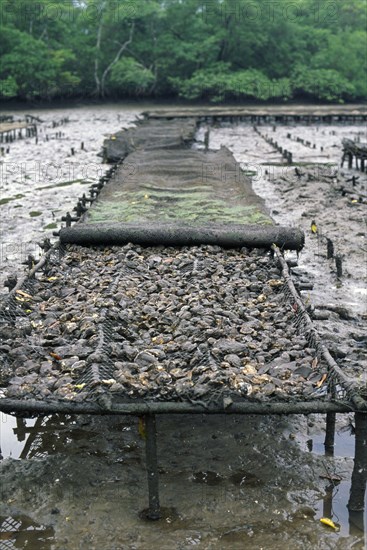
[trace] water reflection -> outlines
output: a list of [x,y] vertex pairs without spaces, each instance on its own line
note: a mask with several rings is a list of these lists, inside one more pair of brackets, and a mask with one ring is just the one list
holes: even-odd
[[[56,415],[39,417],[30,421],[24,418],[15,418],[12,427],[13,439],[21,447],[17,456],[22,459],[40,459],[52,454],[59,453],[98,454],[104,456],[115,455],[117,448],[124,456],[128,451],[126,440],[122,448],[123,432],[130,429],[124,422],[135,422],[135,419],[115,418],[115,422],[109,423],[109,433],[115,432],[116,445],[108,446],[104,441],[104,436],[100,428],[89,417],[77,418],[72,416]],[[362,549],[365,543],[364,532],[365,520],[363,511],[348,510],[347,504],[350,498],[351,480],[346,478],[345,471],[339,470],[341,462],[336,463],[326,456],[324,461],[325,469],[321,476],[325,492],[324,497],[316,508],[316,521],[322,517],[330,518],[340,526],[340,537],[351,535],[356,538],[358,544],[352,548]],[[19,518],[9,518],[1,517],[1,521],[6,526],[14,520],[16,526],[18,521],[21,525],[11,530],[1,527],[0,548],[30,548],[39,549],[52,547],[48,545],[52,532],[41,526],[28,528],[26,520],[30,522],[28,517],[21,523]],[[193,474],[193,481],[210,485],[219,485],[231,481],[243,489],[243,498],[246,498],[248,490],[259,485],[259,492],[263,491],[257,477],[244,470],[235,471],[230,477],[221,477],[213,471],[199,470]],[[352,492],[360,493],[366,478],[367,466],[366,440],[362,438],[358,439],[360,452],[355,461]],[[349,437],[344,429],[335,436],[335,456],[354,456],[354,430],[349,430]],[[315,452],[322,450],[323,436],[314,436],[306,442],[308,450]],[[13,545],[7,546],[3,545],[8,543]],[[358,435],[359,426],[356,426]]]
[[40,525],[27,516],[21,515],[13,517],[7,516],[0,516],[0,546],[1,550],[25,549],[23,548],[42,550],[51,550],[54,542],[54,532],[53,528]]
[[321,454],[323,448],[325,457],[344,456],[354,456],[354,466],[351,480],[343,480],[339,473],[330,470],[327,459],[325,463],[325,475],[319,477],[329,481],[325,489],[325,493],[322,503],[318,506],[320,516],[333,520],[336,525],[340,526],[340,534],[357,537],[360,541],[358,548],[363,548],[366,541],[365,524],[365,512],[367,508],[366,482],[367,478],[367,419],[366,415],[356,413],[355,418],[355,427],[349,418],[347,426],[334,434],[333,446],[323,445],[322,436],[318,435],[307,441],[307,448],[311,451]]
[[62,450],[67,438],[67,436],[63,430],[60,430],[60,425],[62,428],[63,419],[58,415],[48,417],[38,417],[34,425],[29,428],[23,418],[17,418],[17,426],[14,430],[14,434],[18,437],[18,441],[25,441],[23,449],[19,457],[21,459],[42,458],[47,455]]

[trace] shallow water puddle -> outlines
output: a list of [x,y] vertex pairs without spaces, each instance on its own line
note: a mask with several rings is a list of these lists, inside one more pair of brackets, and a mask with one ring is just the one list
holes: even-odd
[[[335,442],[334,451],[334,457],[354,457],[354,451],[355,442],[354,433],[354,428],[352,423],[347,423],[341,428],[336,430],[334,444]],[[326,435],[323,433],[313,435],[308,444],[309,450],[319,455],[325,455],[324,441]]]
[[25,428],[28,429],[33,427],[37,419],[20,419],[18,420],[13,416],[0,413],[0,453],[4,459],[7,458],[20,459],[25,443],[25,434],[20,433],[17,426],[20,420],[25,424]]
[[[339,535],[344,536],[350,535],[353,536],[361,537],[361,543],[364,536],[364,531],[367,524],[367,492],[365,495],[365,512],[350,512],[347,507],[351,488],[351,482],[350,475],[344,473],[342,465],[336,468],[325,456],[325,479],[330,477],[330,483],[327,484],[324,498],[316,503],[315,509],[318,518],[325,517],[333,520],[336,525],[340,527]],[[339,457],[346,458],[354,456],[355,439],[352,422],[335,432],[334,457]],[[321,456],[325,454],[324,442],[325,434],[321,433],[312,436],[312,439],[308,440],[307,445],[310,451]]]
[[[327,488],[325,497],[316,504],[315,509],[317,518],[325,517],[333,520],[336,525],[340,527],[339,535],[343,536],[351,535],[363,539],[366,522],[365,512],[349,512],[347,505],[349,498],[351,484],[349,479],[339,483],[331,482]],[[367,506],[367,500],[365,497],[365,509]],[[330,529],[326,525],[325,529]]]
[[[241,517],[233,516],[233,528],[227,528],[214,524],[209,535],[199,531],[191,537],[188,532],[195,529],[195,521],[180,513],[182,505],[177,493],[173,502],[178,505],[178,510],[163,507],[158,529],[163,533],[168,529],[173,529],[173,535],[185,529],[187,534],[185,541],[187,546],[203,544],[206,536],[214,537],[221,544],[235,548],[242,544],[251,549],[252,541],[262,537],[266,541],[268,537],[279,537],[283,531],[287,536],[301,532],[305,527],[309,531],[313,523],[316,530],[320,529],[319,518],[328,517],[340,526],[339,533],[329,532],[336,540],[340,537],[352,536],[361,542],[352,548],[363,549],[363,514],[348,514],[347,505],[350,487],[350,472],[343,470],[343,463],[325,460],[325,474],[340,474],[341,482],[326,483],[320,479],[321,491],[325,494],[324,498],[300,509],[296,517],[278,509],[279,516],[274,516],[275,512],[270,504],[269,517],[275,517],[275,522],[267,526],[259,522],[247,508],[252,502],[250,495],[264,505],[267,500],[268,484],[246,469],[232,469],[230,474],[216,472],[212,469],[203,470],[197,469],[188,480],[200,485],[213,487],[206,505],[210,507],[209,501],[214,503],[219,495],[227,494],[229,504],[236,493],[230,487],[235,487],[240,491],[245,513],[249,521],[244,523]],[[76,422],[72,417],[56,415],[34,419],[18,419],[2,414],[1,419],[1,443],[4,457],[45,460],[49,455],[70,456],[75,452],[81,457],[90,454],[95,446],[100,447],[94,437],[96,433],[88,417]],[[10,548],[51,549],[52,530],[41,527],[33,533],[23,529],[15,530],[19,546],[4,546],[4,549]],[[346,430],[346,424],[336,435],[335,455],[342,457],[354,456],[354,436]],[[304,447],[305,456],[311,450],[319,456],[324,453],[323,445],[324,433],[313,435]],[[133,423],[132,428],[120,423],[109,428],[122,436],[123,432],[138,429]],[[116,492],[115,479],[95,481],[102,492],[110,481],[112,490]],[[118,452],[116,443],[103,460],[115,459],[125,448]],[[194,495],[198,492],[187,484],[184,490]],[[165,472],[161,472],[161,485],[165,487]],[[97,435],[98,442],[103,439],[102,434]],[[321,527],[327,534],[329,527]],[[171,479],[169,485],[174,484],[176,479]],[[126,460],[123,468],[129,467]],[[89,480],[87,487],[94,484]],[[164,461],[164,453],[160,460]]]
[[64,452],[67,444],[79,442],[75,447],[83,447],[83,441],[88,442],[97,434],[93,431],[75,425],[75,421],[63,415],[41,416],[36,419],[15,418],[15,417],[1,413],[0,444],[1,453],[3,458],[24,459],[30,459],[34,458],[39,459],[56,453],[60,453]]
[[53,548],[54,536],[54,532],[53,528],[40,525],[33,521],[30,517],[23,515],[15,516],[0,516],[0,546],[1,550],[10,550],[18,548],[27,548],[41,550],[50,550]]

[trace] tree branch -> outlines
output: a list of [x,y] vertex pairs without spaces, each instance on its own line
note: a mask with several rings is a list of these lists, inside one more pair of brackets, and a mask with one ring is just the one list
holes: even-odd
[[103,27],[103,13],[106,3],[107,2],[103,2],[101,6],[101,16],[99,25],[97,33],[96,52],[94,67],[94,76],[96,87],[95,93],[98,97],[100,95],[101,87],[101,82],[99,76],[99,57],[101,44],[101,40]]
[[127,48],[132,41],[135,27],[135,21],[133,21],[131,26],[128,40],[124,43],[122,44],[115,57],[107,67],[103,73],[101,81],[101,94],[103,98],[105,94],[105,82],[108,75],[112,68],[119,60],[122,54]]

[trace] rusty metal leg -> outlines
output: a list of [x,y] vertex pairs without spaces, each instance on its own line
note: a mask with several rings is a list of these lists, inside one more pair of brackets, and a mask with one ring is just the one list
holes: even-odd
[[146,464],[148,480],[149,502],[149,507],[146,515],[147,519],[156,520],[160,518],[159,487],[157,451],[156,434],[156,420],[155,415],[146,415],[145,419],[146,429]]
[[355,413],[355,448],[354,467],[352,475],[352,481],[348,508],[350,512],[360,512],[364,510],[364,505],[367,476],[367,413]]
[[326,418],[326,431],[324,443],[325,451],[325,455],[330,456],[334,456],[335,429],[336,419],[336,413],[327,413]]

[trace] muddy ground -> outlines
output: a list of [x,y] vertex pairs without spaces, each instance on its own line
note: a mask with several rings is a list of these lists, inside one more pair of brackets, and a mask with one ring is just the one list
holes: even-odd
[[[324,420],[321,415],[280,417],[199,416],[163,417],[158,418],[158,439],[161,498],[164,513],[160,521],[151,523],[140,518],[139,513],[147,504],[144,444],[135,418],[48,417],[40,420],[17,420],[2,414],[1,431],[1,520],[0,549],[14,548],[67,550],[82,549],[184,549],[194,547],[205,549],[349,549],[364,549],[362,516],[348,516],[347,505],[353,458],[352,415],[338,415],[338,431],[335,458],[323,456]],[[248,172],[254,173],[254,189],[265,198],[276,222],[302,226],[307,235],[306,247],[300,256],[299,271],[306,271],[314,284],[314,290],[304,292],[305,302],[317,305],[342,305],[347,313],[341,316],[332,310],[327,321],[319,321],[319,327],[342,362],[363,361],[363,324],[366,318],[366,278],[365,206],[339,194],[340,180],[359,174],[356,190],[367,195],[366,176],[354,171],[324,179],[317,164],[298,167],[309,176],[296,177],[293,167],[280,166],[282,156],[247,125],[211,130],[210,147],[227,145]],[[3,162],[0,204],[1,213],[2,278],[15,270],[21,273],[20,263],[30,251],[37,256],[39,251],[35,243],[52,229],[46,226],[59,224],[60,218],[99,175],[101,159],[97,156],[105,134],[112,133],[133,119],[137,111],[113,106],[35,112],[47,121],[43,132],[64,131],[63,139],[15,142]],[[340,162],[342,136],[361,136],[364,127],[326,126],[291,127],[259,127],[293,152],[294,163],[330,163],[330,175]],[[326,260],[324,234],[332,239],[337,252],[345,256],[343,277],[337,280],[334,260]],[[36,161],[47,167],[51,162],[61,166],[61,175],[39,176],[31,169]],[[318,521],[324,515],[331,516],[341,526],[338,533]],[[289,132],[317,144],[314,150],[286,137]],[[68,115],[70,122],[54,130],[46,127]],[[313,218],[318,223],[319,235],[310,234],[310,225]],[[341,476],[341,482],[326,480],[323,476]],[[78,169],[77,177],[70,177],[65,171]],[[20,164],[25,161],[30,163],[23,174]],[[78,151],[71,159],[71,146]],[[86,152],[79,150],[83,140]],[[4,182],[4,162],[7,178]]]

